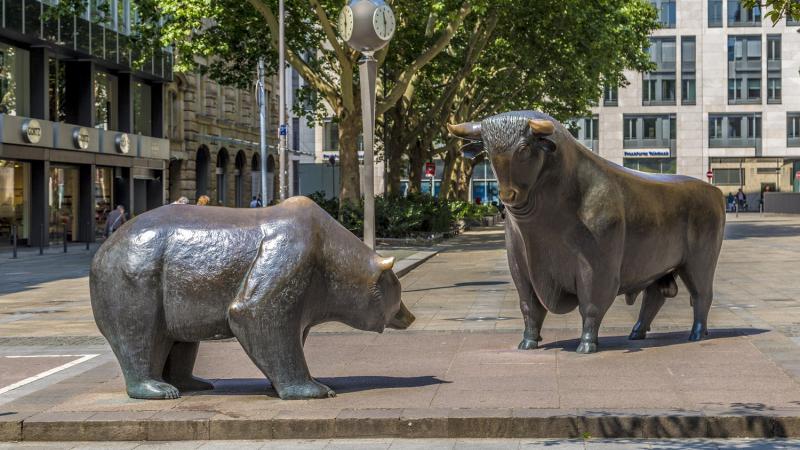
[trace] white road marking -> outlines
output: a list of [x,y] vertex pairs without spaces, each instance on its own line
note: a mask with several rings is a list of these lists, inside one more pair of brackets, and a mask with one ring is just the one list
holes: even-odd
[[5,356],[8,358],[45,357],[79,357],[79,358],[70,362],[38,374],[2,388],[0,388],[0,394],[13,390],[41,379],[61,371],[90,360],[100,355],[98,354],[87,354],[85,355],[41,355],[19,356]]

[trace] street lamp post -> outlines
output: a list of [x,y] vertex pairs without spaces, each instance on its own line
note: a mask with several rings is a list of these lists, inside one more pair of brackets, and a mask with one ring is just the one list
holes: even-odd
[[340,34],[350,47],[362,53],[362,58],[358,61],[361,87],[362,122],[364,149],[364,242],[371,248],[375,248],[375,209],[374,186],[374,138],[377,62],[374,57],[374,52],[381,49],[389,43],[395,31],[395,19],[391,8],[382,0],[353,0],[341,10],[338,26]]
[[280,194],[280,200],[284,200],[289,197],[288,190],[288,172],[287,137],[286,111],[285,58],[285,19],[284,0],[279,0],[279,64],[278,68],[279,84],[279,155],[280,172],[279,174]]

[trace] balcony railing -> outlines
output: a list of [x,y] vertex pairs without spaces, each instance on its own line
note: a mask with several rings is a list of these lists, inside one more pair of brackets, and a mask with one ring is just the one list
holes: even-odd
[[44,40],[60,46],[116,64],[130,67],[160,78],[172,79],[173,56],[170,50],[163,49],[155,49],[144,55],[134,53],[128,36],[124,34],[98,23],[94,23],[79,17],[52,19],[48,13],[52,7],[38,0],[0,0],[2,7],[0,14],[4,28],[27,36]]

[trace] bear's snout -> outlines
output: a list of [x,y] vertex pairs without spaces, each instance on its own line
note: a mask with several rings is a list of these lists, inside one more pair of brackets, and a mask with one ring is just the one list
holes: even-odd
[[409,327],[414,321],[415,317],[406,307],[402,301],[400,303],[400,307],[397,313],[391,318],[387,324],[387,327],[394,329],[405,329]]

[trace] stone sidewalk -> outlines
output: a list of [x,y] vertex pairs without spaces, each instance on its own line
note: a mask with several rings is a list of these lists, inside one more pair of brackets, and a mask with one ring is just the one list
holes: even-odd
[[[357,332],[337,323],[316,327],[307,344],[307,358],[313,375],[339,392],[335,399],[289,402],[281,401],[234,341],[203,343],[195,373],[214,380],[216,391],[185,394],[181,399],[166,401],[135,401],[126,397],[118,366],[95,333],[78,278],[30,286],[30,292],[48,291],[47,301],[70,301],[69,313],[54,312],[0,324],[0,354],[5,358],[49,352],[54,355],[98,354],[92,360],[32,384],[9,402],[0,398],[0,440],[171,440],[382,437],[387,438],[420,438],[743,437],[800,436],[800,348],[795,341],[800,334],[800,217],[744,215],[730,219],[718,272],[709,339],[699,343],[686,342],[692,315],[684,289],[663,307],[646,341],[626,340],[639,308],[618,301],[605,318],[598,355],[575,355],[580,322],[576,312],[546,318],[542,350],[517,352],[522,326],[516,294],[508,274],[501,228],[472,231],[447,244],[441,252],[403,278],[404,299],[419,319],[409,330],[376,334]],[[24,290],[0,296],[0,308],[25,308]],[[51,341],[60,339],[70,345],[54,348]]]

